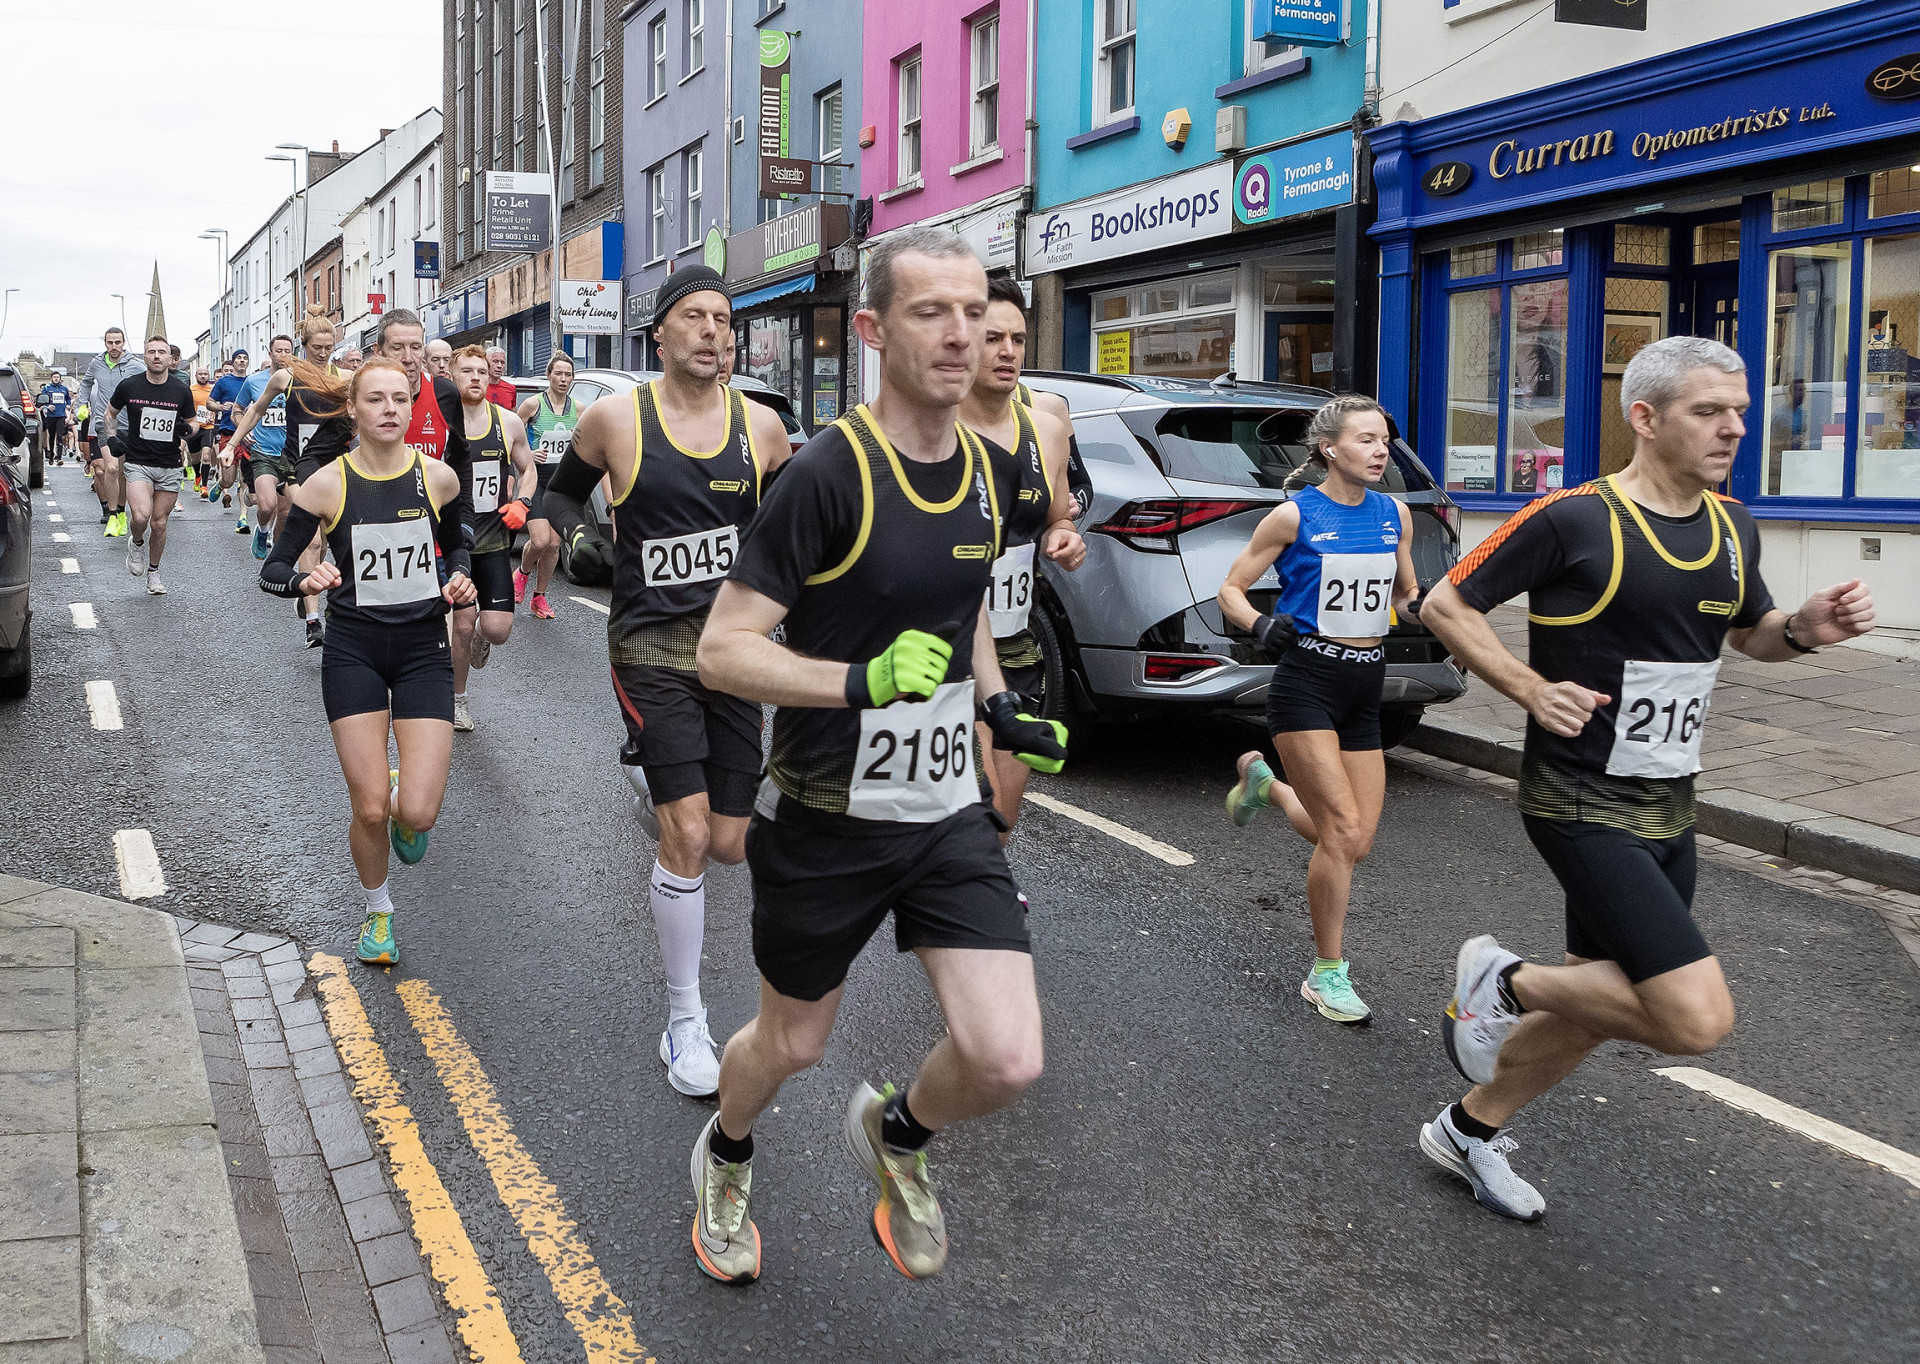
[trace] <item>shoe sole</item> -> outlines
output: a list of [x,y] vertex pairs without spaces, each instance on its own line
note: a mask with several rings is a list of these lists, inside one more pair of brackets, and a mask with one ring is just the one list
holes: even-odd
[[927,1276],[917,1275],[905,1266],[891,1243],[884,1226],[888,1204],[886,1187],[887,1177],[865,1129],[863,1117],[869,1105],[881,1096],[869,1084],[862,1082],[849,1102],[843,1125],[843,1138],[851,1159],[867,1177],[875,1179],[880,1187],[880,1194],[867,1225],[875,1243],[896,1270],[909,1279],[918,1281]]
[[671,1061],[671,1053],[668,1036],[663,1033],[658,1051],[660,1061],[667,1070],[667,1077],[672,1088],[677,1092],[688,1097],[698,1099],[714,1099],[718,1094],[717,1084],[713,1089],[704,1091],[686,1088],[675,1076]]
[[1246,785],[1244,779],[1232,787],[1225,800],[1225,809],[1230,820],[1236,827],[1243,828],[1248,826],[1261,806],[1242,806]]
[[717,1126],[719,1114],[715,1114],[703,1130],[692,1151],[690,1161],[690,1177],[694,1194],[695,1215],[692,1220],[691,1239],[696,1258],[703,1272],[716,1281],[735,1286],[747,1285],[757,1279],[760,1268],[761,1246],[757,1225],[754,1226],[755,1265],[750,1272],[731,1276],[723,1273],[709,1261],[700,1240],[700,1205],[703,1194],[702,1156],[707,1150],[710,1134]]
[[1544,1216],[1544,1209],[1531,1213],[1522,1213],[1511,1210],[1494,1198],[1472,1171],[1471,1166],[1448,1147],[1434,1139],[1428,1124],[1422,1124],[1417,1146],[1431,1160],[1445,1170],[1468,1183],[1473,1191],[1476,1203],[1508,1219],[1529,1223],[1541,1220]]
[[1301,997],[1312,1005],[1323,1017],[1345,1026],[1364,1027],[1369,1026],[1373,1016],[1370,1010],[1364,1015],[1354,1016],[1341,1013],[1325,1003],[1323,998],[1318,992],[1311,989],[1309,983],[1303,982],[1300,988]]
[[356,959],[363,964],[385,966],[390,966],[398,964],[398,953],[382,954],[374,956],[363,955],[357,952]]
[[1481,935],[1465,941],[1456,956],[1456,987],[1442,1020],[1443,1041],[1448,1058],[1458,1073],[1472,1084],[1478,1085],[1491,1083],[1492,1074],[1482,1077],[1472,1074],[1463,1063],[1455,1042],[1455,1031],[1458,1020],[1457,1012],[1461,995],[1467,986],[1466,977],[1477,954],[1476,946],[1482,942],[1498,942],[1490,935]]

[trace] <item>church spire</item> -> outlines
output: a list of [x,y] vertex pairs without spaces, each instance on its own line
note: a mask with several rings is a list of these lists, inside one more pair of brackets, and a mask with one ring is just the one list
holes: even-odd
[[147,337],[167,335],[166,325],[156,258],[154,262],[146,326],[142,342]]

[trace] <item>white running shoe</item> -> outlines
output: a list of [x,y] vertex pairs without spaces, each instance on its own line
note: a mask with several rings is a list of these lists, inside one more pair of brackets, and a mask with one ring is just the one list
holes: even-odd
[[718,1093],[720,1061],[707,1025],[707,1012],[703,1009],[696,1015],[671,1020],[660,1041],[659,1058],[667,1068],[669,1082],[675,1090],[690,1097],[703,1098],[711,1097]]
[[139,577],[148,570],[147,554],[147,545],[143,542],[135,542],[129,535],[126,556],[126,563],[129,575]]
[[1443,1019],[1443,1035],[1449,1059],[1466,1079],[1477,1085],[1492,1082],[1499,1051],[1520,1016],[1501,1000],[1499,988],[1501,971],[1522,959],[1502,948],[1490,934],[1468,939],[1459,950],[1456,962],[1456,988]]
[[476,629],[473,634],[470,645],[470,666],[475,669],[484,668],[490,658],[491,642]]
[[658,817],[644,771],[640,765],[623,765],[623,771],[635,791],[634,812],[644,831],[658,843],[661,831]]
[[1537,1221],[1544,1215],[1544,1199],[1535,1188],[1512,1171],[1506,1154],[1518,1148],[1515,1139],[1503,1133],[1487,1141],[1460,1134],[1450,1120],[1450,1104],[1433,1120],[1422,1127],[1418,1141],[1419,1149],[1437,1164],[1471,1183],[1477,1202],[1506,1217],[1526,1222]]
[[150,568],[146,571],[145,580],[146,592],[151,595],[167,595],[167,589],[161,580],[157,569]]

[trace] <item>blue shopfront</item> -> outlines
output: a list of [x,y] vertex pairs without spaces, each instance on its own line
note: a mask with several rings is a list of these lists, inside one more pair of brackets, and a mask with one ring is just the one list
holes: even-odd
[[1784,598],[1808,581],[1863,575],[1882,593],[1890,623],[1920,628],[1920,255],[1920,0],[1852,5],[1421,122],[1388,124],[1371,131],[1378,213],[1372,232],[1381,252],[1380,396],[1468,514],[1471,542],[1532,497],[1622,468],[1633,447],[1618,401],[1622,370],[1640,346],[1673,333],[1715,336],[1736,348],[1748,364],[1753,405],[1728,488],[1762,519],[1771,580]]

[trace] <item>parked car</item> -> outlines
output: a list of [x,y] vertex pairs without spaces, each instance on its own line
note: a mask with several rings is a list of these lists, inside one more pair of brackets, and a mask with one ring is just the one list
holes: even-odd
[[[1069,405],[1080,455],[1073,478],[1089,555],[1071,575],[1044,562],[1033,626],[1045,659],[1044,713],[1121,718],[1174,710],[1261,715],[1272,671],[1249,635],[1224,621],[1215,594],[1261,518],[1291,496],[1280,485],[1309,455],[1304,432],[1313,412],[1332,395],[1317,389],[1263,383],[1027,372],[1030,387],[1059,394]],[[1413,621],[1398,620],[1387,637],[1382,729],[1388,748],[1410,736],[1426,706],[1452,701],[1465,691],[1465,677],[1437,638]],[[1459,554],[1458,508],[1396,430],[1383,490],[1411,507],[1415,568],[1423,591],[1451,569]],[[1272,569],[1247,594],[1257,609],[1272,610],[1280,583]]]
[[[39,433],[41,423],[33,395],[19,371],[11,365],[0,363],[0,404],[9,407],[24,419],[26,434],[24,440],[28,462],[26,481],[28,488],[42,488],[44,481],[44,456],[40,448]],[[18,448],[8,448],[8,458],[16,461],[19,457]]]
[[19,403],[0,392],[0,447],[9,451],[9,458],[0,459],[0,699],[24,697],[31,685],[30,617],[31,501],[17,464],[16,448],[29,438]]

